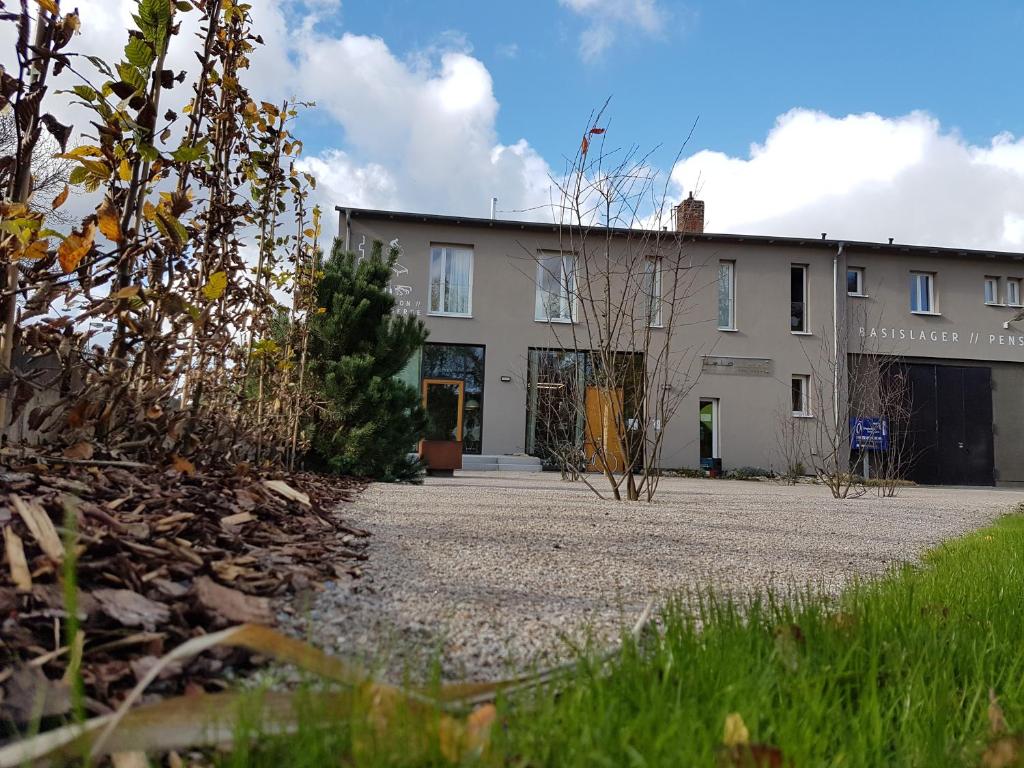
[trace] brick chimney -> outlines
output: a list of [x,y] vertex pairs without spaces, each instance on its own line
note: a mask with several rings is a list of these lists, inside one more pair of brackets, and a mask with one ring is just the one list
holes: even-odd
[[704,201],[694,199],[692,191],[688,198],[682,201],[676,208],[676,225],[677,231],[688,233],[704,233]]

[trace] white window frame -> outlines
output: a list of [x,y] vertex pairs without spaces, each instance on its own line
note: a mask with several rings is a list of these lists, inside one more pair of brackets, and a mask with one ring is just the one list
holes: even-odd
[[800,388],[801,410],[792,410],[792,416],[800,418],[808,418],[813,416],[810,407],[810,376],[805,374],[792,374],[791,378],[790,395],[791,400],[794,389],[794,384],[799,381]]
[[[647,301],[649,327],[656,328],[663,328],[663,276],[662,263],[660,257],[648,257],[644,265],[644,291]],[[656,309],[651,310],[656,300]]]
[[[1022,282],[1021,278],[1007,278],[1006,302],[1008,306],[1015,307],[1022,307],[1021,296]],[[1011,298],[1011,285],[1016,295]]]
[[[985,276],[984,281],[984,301],[986,305],[993,306],[1001,306],[1000,297],[1000,278],[996,276]],[[991,300],[989,296],[990,287],[992,295]]]
[[927,287],[927,293],[928,309],[914,309],[913,295],[910,304],[910,309],[912,314],[921,315],[936,315],[941,314],[937,311],[935,286],[936,280],[936,273],[919,271],[911,271],[910,276],[912,289],[916,295],[920,306],[920,300],[923,296],[920,287],[922,278]]
[[[737,284],[736,273],[736,262],[732,260],[720,260],[718,267],[717,285],[718,291],[716,306],[716,313],[719,331],[737,332],[736,288]],[[722,292],[723,290],[722,273],[723,267],[729,271],[725,285],[728,291],[728,325],[722,325],[720,313]]]
[[[540,251],[538,256],[536,278],[535,301],[535,320],[539,322],[552,323],[575,323],[577,316],[576,267],[576,257],[574,253],[555,251]],[[543,279],[545,272],[543,258],[552,256],[561,256],[559,281],[560,289],[559,301],[560,309],[569,311],[567,317],[564,313],[554,317],[546,316],[545,305],[542,294]],[[566,260],[571,262],[570,273],[566,273]]]
[[847,269],[847,285],[849,281],[849,273],[855,273],[857,276],[857,287],[856,291],[847,291],[848,296],[859,297],[866,297],[865,288],[865,267],[848,266]]
[[[812,335],[810,313],[809,268],[808,264],[791,263],[790,289],[791,293],[790,332],[794,335]],[[804,314],[803,316],[804,326],[802,330],[794,330],[792,327],[792,289],[792,269],[802,269]]]
[[[430,260],[428,272],[428,315],[439,316],[472,318],[473,285],[474,270],[475,264],[474,251],[473,246],[444,243],[430,243]],[[467,251],[469,255],[469,271],[467,312],[450,312],[443,309],[446,302],[448,288],[445,279],[447,261],[450,251]],[[438,299],[439,307],[435,309],[432,304],[433,295],[432,290],[435,272],[434,265],[434,253],[436,248],[441,251],[440,265],[441,289]]]

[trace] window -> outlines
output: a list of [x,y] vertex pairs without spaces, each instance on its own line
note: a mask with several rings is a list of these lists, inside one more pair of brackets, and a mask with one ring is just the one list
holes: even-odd
[[929,273],[911,272],[910,277],[910,308],[912,313],[927,314],[935,314],[934,303],[934,274]]
[[810,377],[807,375],[792,375],[792,414],[795,416],[807,416],[811,415],[809,405],[809,391]]
[[855,296],[864,296],[864,269],[859,267],[850,267],[847,271],[847,289],[848,295]]
[[539,321],[570,322],[575,321],[575,290],[574,255],[557,252],[543,252],[538,255],[537,278],[537,288],[535,306],[535,319]]
[[467,454],[480,454],[482,446],[482,414],[484,387],[485,348],[479,345],[457,344],[440,344],[427,342],[422,349],[422,378],[427,379],[455,380],[463,382],[462,425],[462,453]]
[[645,260],[644,269],[644,290],[647,300],[648,322],[651,327],[662,327],[662,272],[660,260],[655,258]]
[[462,316],[467,317],[471,316],[472,272],[473,250],[466,247],[433,245],[431,248],[429,314]]
[[984,282],[984,300],[986,304],[999,304],[999,277],[985,277]]
[[1021,306],[1021,278],[1007,278],[1006,289],[1006,301],[1008,305],[1017,307]]
[[807,272],[807,265],[791,265],[791,333],[808,333]]
[[718,287],[718,327],[722,330],[736,330],[735,303],[735,261],[721,261],[719,266]]

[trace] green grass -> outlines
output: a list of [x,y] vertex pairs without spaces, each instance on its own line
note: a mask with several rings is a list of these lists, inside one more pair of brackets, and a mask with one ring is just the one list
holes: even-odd
[[[882,579],[854,584],[833,601],[807,592],[785,600],[769,595],[736,602],[706,593],[679,600],[665,610],[657,628],[635,642],[627,638],[622,651],[608,663],[582,660],[579,671],[566,680],[499,702],[499,719],[489,752],[477,764],[519,766],[709,766],[720,762],[725,718],[731,713],[741,714],[753,742],[776,746],[794,766],[977,766],[987,743],[989,690],[995,690],[1011,731],[1024,730],[1024,517],[1016,515],[931,551],[919,567],[904,566]],[[310,714],[309,725],[298,737],[265,741],[259,749],[224,757],[227,765],[296,765],[349,764],[446,765],[436,746],[414,748],[414,729],[398,727],[362,750],[355,717],[324,729],[322,716]]]

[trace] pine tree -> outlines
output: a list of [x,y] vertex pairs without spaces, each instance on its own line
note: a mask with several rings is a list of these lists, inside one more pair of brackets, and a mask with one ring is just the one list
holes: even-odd
[[407,458],[422,433],[424,418],[417,391],[396,377],[428,337],[424,324],[416,318],[392,315],[395,299],[387,290],[398,254],[394,249],[385,258],[380,241],[374,243],[370,257],[360,259],[345,250],[337,238],[316,293],[321,313],[311,322],[311,372],[319,380],[326,409],[315,420],[311,445],[313,462],[338,473],[390,480],[411,478],[418,474],[418,465]]

